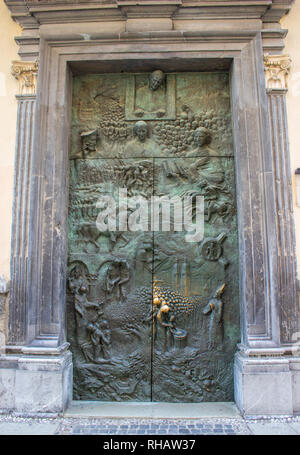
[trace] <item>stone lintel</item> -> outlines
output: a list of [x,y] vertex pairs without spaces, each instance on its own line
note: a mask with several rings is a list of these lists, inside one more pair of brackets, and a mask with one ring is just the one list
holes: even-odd
[[[120,23],[119,30],[112,26],[112,30],[118,32],[131,31],[165,31],[174,29],[184,32],[188,30],[202,30],[208,27],[212,29],[216,27],[226,30],[228,22],[231,29],[238,28],[242,31],[252,27],[248,23],[253,23],[253,29],[262,29],[263,37],[263,44],[264,52],[275,52],[280,53],[284,47],[283,39],[285,35],[278,30],[274,33],[263,31],[264,26],[275,24],[280,28],[279,22],[281,17],[288,12],[291,6],[291,1],[278,2],[274,0],[248,1],[244,0],[228,1],[213,1],[155,0],[139,2],[129,0],[125,1],[98,2],[90,1],[65,1],[47,0],[43,1],[33,0],[29,1],[21,0],[17,2],[13,0],[5,0],[14,20],[18,22],[23,28],[23,36],[16,39],[20,47],[19,54],[22,60],[33,60],[39,56],[39,36],[35,33],[45,24],[53,26],[53,33],[57,24],[69,24],[75,26],[79,24],[86,26],[91,23],[101,23],[101,32],[104,24]],[[27,32],[32,32],[32,36],[26,36]]]
[[[288,12],[290,8],[289,4],[275,4],[274,0],[248,1],[202,1],[166,0],[160,1],[156,0],[139,2],[119,0],[115,2],[106,3],[96,2],[59,2],[54,0],[50,0],[43,2],[36,0],[28,1],[22,0],[16,3],[12,0],[4,0],[12,13],[12,17],[19,22],[21,26],[29,27],[38,26],[40,24],[52,22],[52,23],[88,20],[102,20],[104,18],[113,17],[120,20],[132,18],[167,17],[185,18],[220,19],[229,18],[233,19],[258,18],[264,21],[270,22],[279,21],[282,16]],[[91,12],[90,19],[87,18]]]

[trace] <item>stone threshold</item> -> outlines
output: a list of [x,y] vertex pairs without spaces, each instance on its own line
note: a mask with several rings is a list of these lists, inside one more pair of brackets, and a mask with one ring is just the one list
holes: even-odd
[[142,402],[110,402],[88,401],[72,401],[70,405],[64,413],[64,418],[125,418],[170,419],[170,418],[177,419],[226,418],[239,419],[243,419],[234,402],[219,402],[197,403],[186,403]]

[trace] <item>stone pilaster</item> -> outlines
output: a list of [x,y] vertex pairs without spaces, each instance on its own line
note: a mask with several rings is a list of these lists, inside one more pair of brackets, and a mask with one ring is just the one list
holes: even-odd
[[32,311],[33,300],[31,295],[34,270],[31,264],[35,259],[30,247],[32,222],[31,214],[35,199],[33,195],[35,187],[33,172],[33,148],[35,133],[36,95],[38,67],[38,62],[13,62],[12,73],[19,82],[16,149],[15,156],[15,167],[11,257],[11,283],[9,299],[9,313],[8,338],[4,353],[0,354],[0,411],[12,411],[23,414],[48,413],[59,413],[64,410],[71,398],[72,392],[72,368],[71,353],[67,351],[68,343],[64,343],[59,349],[52,349],[42,340],[38,347],[34,343],[34,338],[40,331],[38,315]]
[[289,156],[287,120],[285,95],[287,91],[287,81],[291,63],[290,57],[286,55],[265,55],[264,60],[265,78],[271,139],[272,161],[272,177],[274,188],[275,210],[274,217],[277,243],[274,247],[277,252],[277,297],[276,308],[272,315],[278,320],[273,327],[278,327],[273,335],[276,345],[272,348],[249,349],[244,347],[236,354],[235,363],[235,396],[237,404],[243,413],[248,416],[269,415],[292,415],[300,411],[300,354],[299,349],[300,341],[296,269],[295,240],[293,217],[291,182],[291,174]]
[[8,345],[17,344],[24,345],[27,341],[28,307],[28,294],[30,279],[30,262],[28,251],[30,197],[31,169],[34,129],[34,122],[36,103],[36,91],[38,66],[37,62],[22,62],[14,61],[12,67],[12,73],[19,82],[17,125],[17,131],[15,161],[14,196],[13,209],[12,233],[11,254],[11,271],[12,283],[10,293],[9,316],[9,332]]
[[296,270],[295,236],[293,218],[292,183],[291,179],[290,156],[288,140],[288,131],[285,94],[288,88],[287,81],[292,59],[287,55],[268,55],[264,57],[266,84],[269,112],[269,117],[272,143],[273,177],[275,188],[276,213],[274,214],[277,232],[278,268],[278,290],[280,329],[280,341],[282,345],[296,342],[300,336],[298,322],[297,283]]

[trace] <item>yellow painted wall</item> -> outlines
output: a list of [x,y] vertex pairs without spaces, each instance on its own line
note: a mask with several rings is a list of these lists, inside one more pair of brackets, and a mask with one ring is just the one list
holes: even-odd
[[17,110],[17,102],[15,97],[18,87],[18,81],[10,74],[11,62],[19,59],[17,52],[18,48],[13,37],[21,35],[21,28],[12,20],[8,9],[2,0],[0,0],[0,185],[1,189],[0,194],[0,272],[9,280],[10,254],[11,220],[12,216],[12,206],[13,184],[14,167],[15,145]]
[[282,28],[289,29],[288,34],[285,40],[285,52],[291,56],[292,60],[292,65],[289,80],[289,90],[287,96],[287,110],[290,148],[291,168],[293,184],[294,213],[296,233],[296,247],[298,267],[298,277],[300,277],[300,207],[296,207],[295,174],[296,168],[300,168],[300,0],[296,0],[289,14],[284,17],[281,22]]

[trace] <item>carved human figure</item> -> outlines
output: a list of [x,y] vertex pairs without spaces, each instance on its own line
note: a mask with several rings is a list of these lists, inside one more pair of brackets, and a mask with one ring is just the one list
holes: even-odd
[[97,317],[101,316],[104,313],[99,310],[100,303],[89,302],[87,298],[88,288],[84,283],[75,291],[74,298],[75,315],[76,323],[76,327],[77,341],[87,361],[91,359],[88,352],[87,327],[89,323],[88,310],[92,309],[97,311]]
[[160,70],[155,70],[150,74],[149,79],[149,83],[146,81],[137,81],[136,89],[135,94],[135,102],[136,108],[134,113],[136,117],[143,117],[145,113],[149,114],[150,113],[154,115],[159,118],[163,117],[166,113],[166,95],[164,83],[165,79],[165,74]]
[[88,254],[88,245],[89,243],[93,244],[96,248],[97,251],[99,251],[100,247],[97,241],[101,234],[101,233],[95,224],[91,222],[83,222],[77,225],[77,232],[82,239],[85,243],[84,251]]
[[156,151],[160,148],[159,145],[150,138],[150,133],[148,125],[145,121],[139,120],[134,124],[133,132],[134,138],[127,143],[124,148],[124,156],[129,157],[140,157],[152,155]]
[[225,284],[221,285],[223,286],[218,287],[213,296],[203,310],[203,315],[209,315],[208,341],[208,348],[211,349],[215,348],[220,345],[223,341],[223,303],[221,297],[223,293],[225,288]]
[[90,334],[91,341],[93,345],[94,351],[93,359],[96,363],[101,361],[101,353],[103,358],[104,359],[108,359],[108,347],[110,343],[111,339],[111,332],[107,321],[104,320],[100,322],[96,322],[88,324],[87,329]]
[[162,304],[157,313],[156,318],[159,324],[163,327],[164,331],[164,350],[167,351],[171,348],[173,347],[173,337],[172,332],[176,329],[175,322],[175,317],[169,305],[168,305],[164,302],[162,302]]
[[85,158],[96,151],[97,134],[97,130],[94,130],[90,131],[81,133],[82,149],[82,158]]
[[71,272],[68,281],[68,286],[71,293],[76,294],[78,293],[81,286],[88,286],[88,282],[83,269],[78,265],[77,264]]
[[71,159],[84,159],[91,155],[95,154],[96,150],[96,146],[98,134],[97,130],[93,130],[85,132],[87,131],[82,132],[80,136],[81,140],[81,146],[79,152],[78,152],[73,156],[71,156]]
[[146,138],[148,135],[148,128],[147,123],[141,120],[139,121],[137,121],[134,128],[134,132],[135,134],[138,138],[140,142],[145,142]]
[[159,70],[156,70],[152,72],[149,77],[149,86],[152,91],[155,91],[161,87],[165,79],[165,75],[163,71]]
[[118,300],[119,299],[125,300],[126,296],[125,295],[125,291],[124,286],[129,280],[130,276],[129,269],[129,265],[125,259],[115,259],[110,262],[107,270],[106,277],[105,289],[108,294],[112,294],[115,290],[117,295]]
[[205,221],[210,221],[212,216],[215,214],[219,215],[221,217],[225,220],[232,217],[234,215],[235,211],[233,204],[232,204],[228,201],[209,201],[206,206],[205,209]]
[[211,137],[207,129],[203,127],[200,127],[195,130],[194,137],[194,142],[196,147],[187,154],[188,157],[194,157],[195,159],[194,163],[190,165],[190,171],[201,187],[204,181],[209,184],[221,184],[224,180],[224,170],[220,159],[218,153],[209,147],[211,141]]

